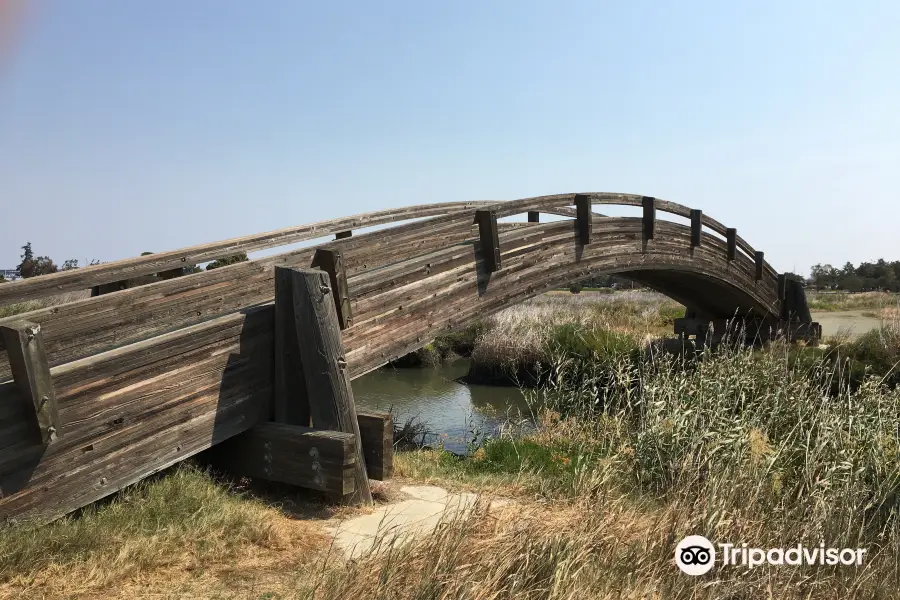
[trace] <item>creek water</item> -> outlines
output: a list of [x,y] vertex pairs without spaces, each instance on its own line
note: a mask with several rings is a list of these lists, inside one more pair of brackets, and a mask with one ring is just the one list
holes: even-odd
[[431,368],[385,368],[376,370],[353,381],[352,385],[355,401],[361,407],[391,411],[396,425],[400,426],[411,419],[423,424],[429,433],[425,441],[429,443],[441,443],[447,450],[463,454],[474,435],[491,437],[497,434],[500,428],[510,423],[530,423],[532,416],[522,392],[516,387],[494,386],[461,383],[458,379],[468,372],[469,360],[461,359],[451,363]]

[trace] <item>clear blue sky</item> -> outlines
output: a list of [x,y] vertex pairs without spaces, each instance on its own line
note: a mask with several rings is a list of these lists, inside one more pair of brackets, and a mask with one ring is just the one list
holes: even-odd
[[0,50],[0,267],[14,267],[25,240],[60,263],[67,257],[109,260],[388,207],[439,201],[502,199],[576,191],[628,192],[656,196],[699,208],[737,230],[779,269],[806,272],[812,263],[900,258],[900,2],[795,2],[297,2],[59,0],[39,2],[25,13],[14,41]]

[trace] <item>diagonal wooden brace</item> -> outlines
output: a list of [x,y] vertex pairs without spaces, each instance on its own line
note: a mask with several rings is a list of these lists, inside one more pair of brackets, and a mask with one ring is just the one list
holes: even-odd
[[0,333],[7,351],[14,380],[25,407],[26,414],[30,415],[34,428],[36,440],[42,444],[48,444],[61,437],[61,431],[59,415],[40,325],[29,321],[20,321],[13,324],[0,326]]

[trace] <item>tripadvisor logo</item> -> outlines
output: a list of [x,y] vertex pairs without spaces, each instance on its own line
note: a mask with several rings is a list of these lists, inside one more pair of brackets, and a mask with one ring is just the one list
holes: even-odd
[[712,569],[719,555],[721,567],[742,566],[749,570],[762,565],[789,565],[794,566],[805,565],[861,565],[867,549],[837,548],[825,547],[824,542],[816,547],[807,547],[801,544],[785,548],[774,548],[766,549],[749,547],[745,544],[720,543],[715,545],[706,538],[698,535],[689,535],[679,542],[675,550],[675,563],[682,572],[694,576],[705,574]]

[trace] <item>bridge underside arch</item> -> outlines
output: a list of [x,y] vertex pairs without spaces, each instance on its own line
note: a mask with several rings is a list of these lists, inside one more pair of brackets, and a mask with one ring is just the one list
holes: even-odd
[[482,244],[476,239],[371,271],[352,268],[359,263],[351,257],[348,283],[354,315],[353,324],[343,335],[354,374],[361,374],[425,344],[443,330],[463,327],[486,316],[540,294],[592,276],[619,275],[640,282],[680,302],[706,319],[725,319],[737,316],[776,320],[780,313],[777,276],[766,271],[759,280],[753,259],[741,254],[729,259],[726,241],[705,233],[699,246],[692,247],[690,228],[676,223],[658,221],[655,239],[645,240],[641,234],[641,218],[595,218],[589,244],[581,244],[572,220],[507,230],[498,235],[501,267],[491,273],[485,268]]

